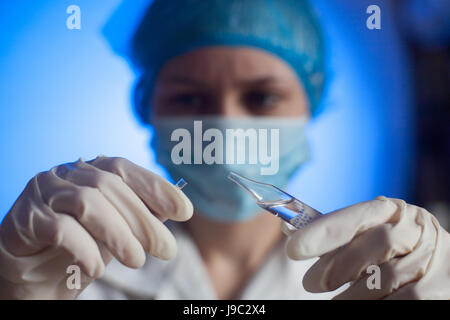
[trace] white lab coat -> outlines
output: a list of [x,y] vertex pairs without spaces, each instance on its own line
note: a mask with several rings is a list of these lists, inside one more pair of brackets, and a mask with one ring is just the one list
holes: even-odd
[[[188,234],[180,225],[172,224],[169,227],[176,237],[178,246],[178,255],[170,261],[165,261],[149,256],[144,266],[137,270],[128,268],[122,265],[115,259],[109,264],[103,277],[93,282],[80,294],[79,299],[214,299],[218,299],[197,248]],[[316,294],[309,293],[302,287],[302,279],[304,274],[316,259],[305,261],[294,261],[287,258],[284,249],[284,243],[280,243],[278,247],[274,249],[262,266],[255,274],[241,294],[240,299],[331,299],[341,288],[333,292]]]

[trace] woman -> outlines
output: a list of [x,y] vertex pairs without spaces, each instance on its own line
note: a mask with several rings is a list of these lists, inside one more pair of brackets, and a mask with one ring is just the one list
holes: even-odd
[[[268,214],[262,214],[251,198],[225,178],[230,170],[284,188],[293,174],[308,158],[308,147],[304,134],[304,125],[308,118],[315,115],[324,84],[323,43],[316,18],[305,1],[291,0],[273,1],[185,0],[176,2],[157,0],[150,7],[133,39],[132,58],[140,74],[135,94],[135,110],[143,123],[152,125],[155,131],[152,144],[158,160],[174,179],[184,178],[189,184],[182,192],[167,181],[124,159],[102,157],[58,166],[33,178],[6,217],[0,229],[0,297],[5,298],[76,298],[81,293],[83,298],[143,298],[166,299],[199,298],[240,299],[289,299],[328,298],[337,295],[333,291],[344,285],[336,298],[380,299],[411,298],[450,298],[450,282],[448,261],[450,257],[450,236],[427,210],[407,204],[401,200],[382,197],[339,210],[314,221],[297,232]],[[219,136],[228,138],[226,130],[256,132],[257,149],[250,144],[250,136],[229,147],[228,139],[219,143]],[[78,268],[82,271],[81,287],[71,285],[66,271]],[[380,277],[372,283],[368,271],[378,267]],[[276,163],[272,174],[262,174],[272,163],[269,159]],[[303,274],[303,288],[297,279]],[[234,149],[236,158],[227,158]],[[311,268],[313,257],[320,257]],[[315,296],[307,292],[324,293]]]

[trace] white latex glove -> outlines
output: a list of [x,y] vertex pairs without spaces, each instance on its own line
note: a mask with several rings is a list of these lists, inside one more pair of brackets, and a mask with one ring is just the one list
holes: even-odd
[[[183,221],[192,217],[193,208],[191,203],[182,191],[164,179],[122,158],[99,157],[86,163],[82,160],[56,167],[47,172],[39,173],[28,184],[0,226],[0,299],[63,299],[74,298],[94,279],[100,277],[113,256],[126,266],[133,268],[140,268],[145,262],[145,252],[162,259],[170,259],[175,256],[177,248],[174,236],[161,222],[167,219]],[[78,265],[82,272],[82,289],[67,289],[66,281],[69,275],[66,271],[69,265]]]
[[[302,260],[320,256],[317,262],[308,270],[303,279],[303,285],[309,292],[323,292],[332,291],[351,281],[350,287],[338,295],[333,299],[450,299],[450,234],[441,227],[435,217],[424,209],[407,203],[402,200],[377,197],[375,200],[361,203],[339,210],[319,218],[300,230],[294,231],[283,222],[282,229],[289,237],[286,249],[288,256],[295,260]],[[367,279],[372,276],[372,270],[369,274],[366,268],[371,265],[380,266],[380,289],[368,289]]]

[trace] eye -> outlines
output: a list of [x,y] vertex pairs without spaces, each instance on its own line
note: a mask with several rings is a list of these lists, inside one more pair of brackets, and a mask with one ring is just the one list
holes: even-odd
[[276,94],[270,92],[258,91],[253,91],[246,93],[243,98],[243,101],[246,107],[253,109],[258,109],[274,107],[278,102],[280,100],[280,96]]
[[172,106],[178,107],[182,107],[192,109],[197,109],[202,107],[205,103],[205,97],[199,94],[191,93],[185,93],[183,94],[179,94],[174,96],[170,99],[170,103]]

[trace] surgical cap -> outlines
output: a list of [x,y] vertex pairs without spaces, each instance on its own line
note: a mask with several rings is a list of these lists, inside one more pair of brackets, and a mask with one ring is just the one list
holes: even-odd
[[140,75],[135,90],[134,102],[137,115],[143,123],[148,123],[150,116],[150,100],[158,72],[167,61],[177,56],[202,47],[218,45],[255,47],[264,50],[281,58],[291,66],[298,76],[306,92],[313,116],[317,111],[318,104],[324,87],[324,51],[321,31],[317,18],[306,0],[155,0],[149,7],[136,31],[132,40],[131,59],[133,65]]

